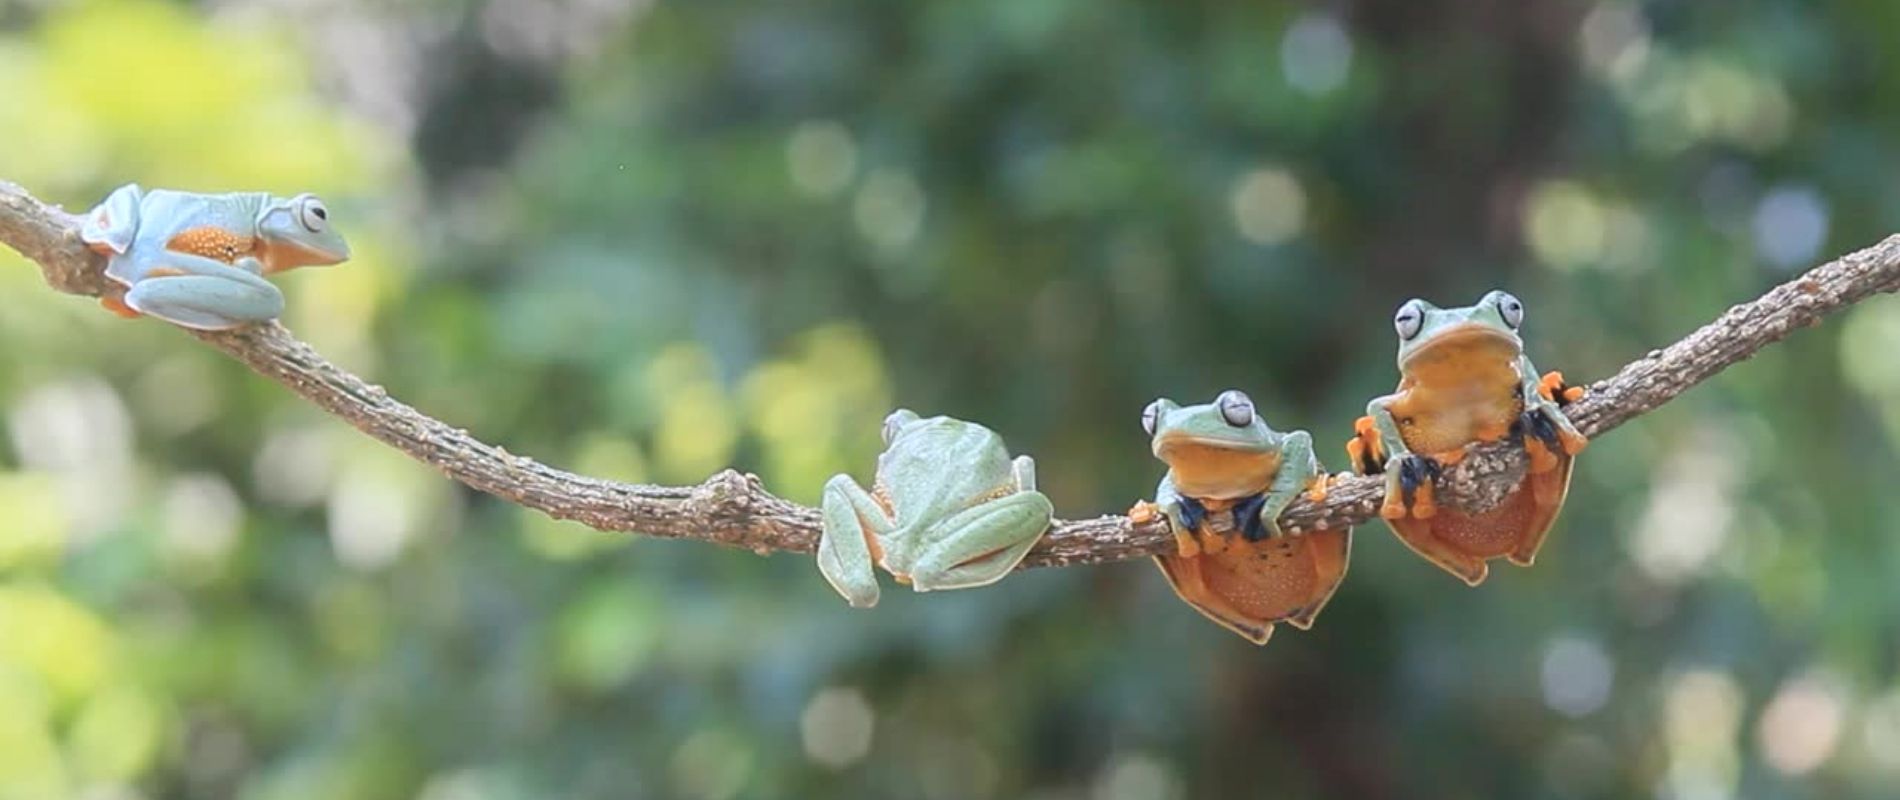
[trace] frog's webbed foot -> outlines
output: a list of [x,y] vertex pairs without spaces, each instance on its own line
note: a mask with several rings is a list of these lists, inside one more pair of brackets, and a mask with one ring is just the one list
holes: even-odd
[[1435,488],[1443,470],[1439,461],[1430,457],[1412,453],[1392,457],[1386,466],[1387,483],[1385,500],[1380,515],[1389,520],[1403,519],[1408,515],[1416,519],[1428,519],[1436,515]]
[[1545,439],[1547,446],[1572,456],[1584,449],[1588,441],[1567,418],[1562,409],[1581,399],[1585,392],[1584,387],[1571,385],[1565,382],[1560,372],[1554,371],[1545,374],[1537,385],[1537,397],[1532,404],[1534,408],[1550,418],[1549,422],[1555,431],[1556,442]]
[[1522,413],[1518,422],[1517,431],[1530,458],[1530,474],[1541,475],[1559,467],[1563,459],[1571,456],[1582,449],[1588,441],[1572,428],[1554,405],[1540,404]]
[[1349,469],[1361,475],[1372,475],[1384,472],[1384,465],[1387,457],[1381,436],[1372,417],[1368,415],[1358,418],[1355,422],[1355,434],[1347,443],[1347,451],[1349,459]]
[[1583,386],[1568,384],[1560,371],[1550,371],[1543,375],[1538,386],[1539,392],[1544,398],[1553,402],[1562,407],[1575,403],[1583,397],[1585,390]]
[[115,293],[107,294],[100,297],[99,302],[102,307],[121,318],[130,319],[135,319],[143,316],[140,312],[128,305],[124,299],[124,292],[120,291]]

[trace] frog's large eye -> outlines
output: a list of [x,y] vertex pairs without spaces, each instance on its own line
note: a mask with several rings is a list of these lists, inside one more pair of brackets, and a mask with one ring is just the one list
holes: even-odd
[[1146,433],[1150,436],[1154,435],[1162,409],[1162,401],[1158,399],[1147,405],[1142,414],[1142,425]]
[[327,209],[321,200],[313,196],[306,196],[299,199],[297,206],[298,219],[304,228],[311,233],[320,233],[328,227],[328,213]]
[[1221,393],[1215,402],[1226,422],[1234,427],[1244,427],[1252,424],[1255,414],[1253,402],[1247,395],[1238,390],[1228,390]]
[[882,425],[881,434],[883,442],[887,447],[891,444],[904,423],[904,411],[900,410],[893,412],[887,416]]
[[1408,340],[1418,335],[1422,328],[1424,320],[1424,312],[1422,301],[1414,299],[1408,301],[1399,308],[1394,318],[1395,329],[1402,340]]
[[1513,329],[1519,328],[1523,322],[1525,310],[1523,304],[1515,296],[1502,292],[1498,292],[1497,305],[1504,322]]

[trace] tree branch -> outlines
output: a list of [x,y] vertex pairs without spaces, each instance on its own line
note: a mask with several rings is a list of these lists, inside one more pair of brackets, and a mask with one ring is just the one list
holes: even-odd
[[[771,495],[756,477],[726,469],[693,488],[617,483],[559,470],[483,442],[390,397],[385,391],[337,367],[275,323],[240,331],[194,335],[376,439],[437,468],[452,479],[508,501],[601,530],[705,540],[756,551],[814,551],[820,528],[818,511]],[[1900,236],[1896,236],[1809,271],[1749,303],[1736,306],[1668,348],[1653,352],[1589,387],[1585,396],[1565,410],[1583,433],[1593,438],[1653,409],[1767,345],[1871,295],[1900,290]],[[65,293],[94,296],[105,290],[104,261],[78,242],[79,218],[37,201],[16,185],[0,181],[0,240],[38,264],[49,286]],[[1165,521],[1136,526],[1124,515],[1058,522],[1025,560],[1027,566],[1061,566],[1131,559],[1166,551],[1173,546]],[[1528,464],[1522,449],[1502,442],[1477,447],[1440,483],[1440,503],[1472,510],[1487,509],[1517,484]],[[1295,532],[1357,524],[1373,518],[1384,494],[1381,478],[1341,475],[1321,504],[1300,498],[1282,517],[1282,526]]]

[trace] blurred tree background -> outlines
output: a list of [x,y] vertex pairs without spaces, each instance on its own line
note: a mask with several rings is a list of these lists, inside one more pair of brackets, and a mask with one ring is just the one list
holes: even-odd
[[[1153,396],[1200,402],[1231,386],[1250,392],[1274,427],[1312,429],[1333,468],[1364,401],[1395,383],[1390,312],[1411,295],[1461,305],[1500,285],[1526,300],[1531,354],[1540,367],[1594,380],[1810,264],[1900,228],[1900,6],[1886,1],[1350,0],[1329,3],[1093,0],[626,2],[611,0],[0,0],[0,176],[79,210],[125,181],[172,188],[323,193],[359,254],[349,265],[285,276],[293,331],[421,409],[519,452],[601,477],[688,484],[730,464],[807,503],[832,472],[869,475],[879,420],[894,404],[986,422],[1040,462],[1044,488],[1068,517],[1124,510],[1160,477],[1137,418]],[[125,322],[46,287],[9,251],[0,269],[0,574],[0,798],[410,799],[847,797],[1724,798],[1891,797],[1900,780],[1900,447],[1900,304],[1881,298],[1783,344],[1591,446],[1541,563],[1468,589],[1410,554],[1379,525],[1361,528],[1352,574],[1316,628],[1255,649],[1179,604],[1149,564],[1029,571],[987,590],[924,596],[890,590],[874,612],[848,610],[806,558],[612,536],[554,522],[452,485],[156,321]]]

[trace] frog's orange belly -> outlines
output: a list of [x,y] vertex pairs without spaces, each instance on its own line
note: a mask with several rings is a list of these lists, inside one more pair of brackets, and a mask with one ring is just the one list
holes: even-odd
[[1200,569],[1207,587],[1247,617],[1262,621],[1275,621],[1292,616],[1314,600],[1321,589],[1313,545],[1308,537],[1282,537],[1255,543],[1235,542],[1225,552],[1201,557]]
[[1512,552],[1535,524],[1535,509],[1530,493],[1520,488],[1500,506],[1484,513],[1468,514],[1441,506],[1436,515],[1421,524],[1430,529],[1430,535],[1447,546],[1465,555],[1485,559],[1504,556]]
[[1257,542],[1214,534],[1199,534],[1204,550],[1196,556],[1169,554],[1156,557],[1156,562],[1180,597],[1209,618],[1260,644],[1265,642],[1276,622],[1289,621],[1302,628],[1308,626],[1343,580],[1350,548],[1350,528],[1271,538]]

